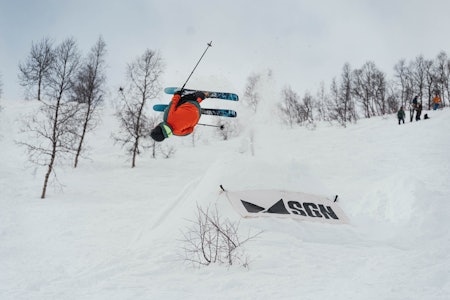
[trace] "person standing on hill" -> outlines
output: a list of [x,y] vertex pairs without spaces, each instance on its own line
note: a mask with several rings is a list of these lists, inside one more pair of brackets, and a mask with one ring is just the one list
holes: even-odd
[[410,122],[412,122],[414,117],[414,112],[416,109],[418,102],[418,96],[416,96],[411,100],[410,111]]
[[420,103],[418,103],[416,107],[416,121],[420,120],[422,111],[422,104]]
[[433,110],[437,110],[439,108],[441,100],[441,98],[440,98],[438,93],[436,93],[435,97],[433,99]]
[[397,113],[398,121],[399,126],[401,123],[402,121],[404,125],[405,121],[405,111],[403,109],[403,105]]
[[415,96],[411,102],[414,109],[417,107],[418,101],[418,96]]

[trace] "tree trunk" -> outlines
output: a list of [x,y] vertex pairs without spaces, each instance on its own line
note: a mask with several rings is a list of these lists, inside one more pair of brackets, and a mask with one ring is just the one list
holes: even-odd
[[136,167],[135,166],[136,159],[138,151],[139,143],[139,137],[138,135],[135,139],[135,142],[133,148],[132,164],[132,168]]
[[83,128],[76,154],[75,158],[74,167],[75,168],[77,168],[79,156],[80,156],[82,150],[84,139],[86,134],[90,116],[91,112],[91,102],[89,99],[86,115],[84,121]]
[[[57,100],[57,102],[55,108],[55,112],[53,125],[52,132],[52,143],[51,158],[49,163],[47,172],[45,176],[44,183],[41,196],[41,199],[44,199],[46,195],[46,192],[50,175],[53,169],[57,151],[57,138],[58,126],[58,122],[60,103],[60,98]],[[60,97],[63,96],[60,93]]]
[[43,187],[41,197],[41,199],[44,199],[46,196],[46,192],[50,175],[53,169],[53,167],[56,155],[56,146],[55,143],[53,147],[51,159],[49,164],[48,167],[47,173],[46,173]]
[[145,104],[146,94],[144,90],[142,97],[144,99],[142,100],[141,105],[139,109],[136,123],[135,132],[135,142],[133,148],[132,167],[133,168],[135,167],[136,155],[137,157],[139,146],[140,133],[141,123],[141,118]]

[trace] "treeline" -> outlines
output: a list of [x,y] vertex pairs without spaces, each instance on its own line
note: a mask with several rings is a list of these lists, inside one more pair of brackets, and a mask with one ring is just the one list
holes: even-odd
[[[25,120],[22,130],[25,138],[18,143],[27,149],[30,161],[46,168],[41,197],[45,199],[48,182],[58,162],[72,160],[73,167],[77,167],[87,147],[86,137],[101,120],[101,109],[106,97],[106,42],[100,37],[86,54],[82,54],[73,38],[69,38],[58,44],[47,37],[32,45],[29,54],[19,65],[19,81],[28,93],[30,98],[40,101],[39,110]],[[450,63],[446,54],[442,52],[433,60],[428,60],[421,56],[408,63],[403,59],[394,66],[394,78],[388,79],[385,73],[378,69],[374,62],[367,62],[361,67],[353,70],[347,62],[342,69],[342,73],[331,82],[327,88],[323,83],[320,89],[314,93],[306,92],[302,97],[290,87],[285,87],[281,92],[281,101],[278,106],[281,119],[291,126],[314,126],[319,121],[327,121],[345,126],[350,122],[355,122],[360,118],[368,118],[396,112],[400,106],[406,106],[415,95],[430,109],[432,96],[439,92],[444,106],[448,104],[450,93],[449,81]],[[160,120],[160,116],[150,113],[148,101],[156,98],[162,89],[160,79],[165,67],[161,55],[156,51],[147,49],[138,57],[127,65],[124,84],[116,94],[120,102],[115,113],[120,127],[113,135],[114,140],[123,146],[130,158],[131,167],[135,167],[137,156],[150,148],[152,157],[159,155],[168,158],[176,151],[170,143],[156,144],[150,137],[150,131]],[[273,76],[270,71],[265,74],[253,74],[249,76],[241,101],[256,113],[262,98],[261,86],[265,84],[264,78]],[[217,119],[223,129],[218,131],[218,135],[224,140],[240,134],[239,124],[233,120]],[[192,142],[195,143],[196,134],[192,134]],[[0,96],[2,91],[2,86],[0,81]]]
[[102,38],[98,40],[87,55],[82,57],[76,42],[73,38],[68,38],[56,46],[49,38],[44,38],[38,44],[33,44],[29,55],[25,62],[19,64],[19,77],[21,85],[28,89],[41,104],[38,111],[24,121],[22,131],[27,135],[19,144],[26,147],[31,162],[46,167],[45,175],[41,198],[45,198],[48,184],[51,174],[54,174],[55,166],[63,159],[70,156],[73,160],[73,166],[77,167],[80,156],[85,148],[85,139],[88,132],[94,129],[99,120],[98,109],[104,97],[105,73],[105,61],[106,45]]
[[[290,125],[314,125],[316,121],[325,121],[334,122],[344,126],[349,123],[355,122],[359,119],[385,115],[397,112],[400,107],[409,107],[412,99],[417,96],[420,103],[427,109],[431,109],[433,96],[439,94],[442,101],[442,106],[448,106],[450,97],[450,60],[445,52],[440,52],[435,59],[427,59],[422,56],[408,62],[402,58],[393,68],[393,78],[390,78],[371,61],[366,62],[359,68],[353,69],[348,62],[344,64],[341,74],[333,79],[327,88],[323,82],[315,94],[308,92],[301,96],[289,86],[284,88],[281,93],[282,102],[280,106],[281,119]],[[253,74],[248,78],[244,96],[248,106],[255,110],[261,97],[256,91],[259,87],[258,83],[265,74]]]
[[[46,37],[37,43],[33,43],[28,57],[19,66],[19,80],[32,99],[40,101],[39,110],[24,120],[22,131],[25,137],[18,143],[27,149],[30,161],[46,168],[41,198],[45,198],[50,175],[54,174],[56,164],[63,160],[72,159],[74,168],[78,167],[79,159],[86,149],[86,136],[101,120],[100,110],[105,99],[106,91],[106,76],[105,67],[106,44],[101,36],[84,57],[79,50],[76,41],[71,37],[58,44]],[[154,127],[156,120],[148,117],[146,113],[146,101],[155,97],[161,89],[159,82],[162,71],[162,59],[156,51],[147,50],[141,56],[127,66],[126,83],[119,93],[122,104],[116,114],[120,124],[120,130],[114,134],[114,140],[121,143],[130,155],[133,167],[135,166],[136,156],[146,147],[145,140],[149,140],[150,129]]]

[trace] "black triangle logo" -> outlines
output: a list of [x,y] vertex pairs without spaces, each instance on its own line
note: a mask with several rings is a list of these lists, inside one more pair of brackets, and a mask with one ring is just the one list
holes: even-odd
[[241,201],[244,206],[249,213],[256,213],[260,212],[264,210],[264,208],[257,205],[253,204],[249,202],[247,202],[241,199]]
[[265,211],[266,213],[283,214],[290,214],[287,210],[282,199],[281,199],[277,202],[271,207]]

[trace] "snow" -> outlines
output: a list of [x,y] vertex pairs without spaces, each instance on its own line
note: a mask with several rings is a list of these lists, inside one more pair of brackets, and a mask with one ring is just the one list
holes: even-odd
[[[110,137],[116,126],[112,108],[107,105],[103,113],[103,123],[87,138],[91,149],[87,159],[82,160],[75,170],[69,163],[57,166],[57,181],[52,183],[44,200],[39,198],[45,170],[30,165],[24,152],[15,142],[23,138],[19,131],[23,119],[37,107],[37,103],[2,99],[0,119],[0,299],[331,299],[447,299],[450,294],[450,221],[448,217],[450,188],[450,110],[429,111],[430,119],[398,126],[395,115],[361,120],[345,128],[319,124],[315,130],[284,127],[274,120],[261,117],[251,119],[240,113],[237,122],[252,124],[241,136],[225,141],[209,136],[213,128],[198,127],[199,139],[193,147],[191,137],[174,137],[164,143],[176,145],[177,151],[171,159],[152,159],[148,151],[139,157],[133,170],[122,149],[113,143]],[[324,195],[339,195],[339,204],[351,221],[350,225],[311,223],[278,218],[268,219],[240,219],[220,190],[219,184],[230,190],[279,189]],[[195,268],[183,261],[181,233],[195,217],[197,206],[215,205],[222,216],[241,223],[241,231],[264,231],[259,237],[246,244],[245,251],[250,259],[250,267],[217,265]]]

